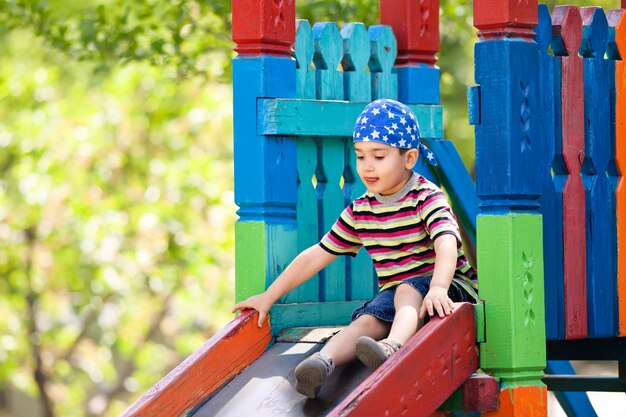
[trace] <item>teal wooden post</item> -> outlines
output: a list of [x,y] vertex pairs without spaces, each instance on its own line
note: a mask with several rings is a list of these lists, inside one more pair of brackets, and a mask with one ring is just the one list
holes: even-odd
[[238,206],[239,219],[236,224],[236,299],[241,300],[264,290],[269,283],[268,279],[275,278],[296,254],[294,242],[296,238],[295,216],[296,212],[296,152],[295,142],[292,138],[259,135],[256,130],[257,110],[257,98],[262,97],[295,97],[296,91],[295,64],[291,57],[292,46],[295,40],[295,0],[277,2],[270,0],[240,0],[233,3],[233,38],[238,56],[233,59],[235,191],[235,201]]
[[479,104],[474,103],[480,110],[479,121],[476,125],[477,194],[481,202],[477,224],[479,289],[485,304],[486,341],[480,345],[481,368],[500,378],[502,383],[501,403],[501,416],[546,415],[547,391],[541,380],[546,365],[542,225],[542,217],[536,210],[543,185],[540,158],[540,118],[538,45],[534,41],[534,28],[538,23],[537,1],[519,2],[512,0],[505,1],[506,7],[502,5],[502,0],[475,0],[474,5],[474,24],[478,28],[480,41],[475,48],[475,75],[478,88]]

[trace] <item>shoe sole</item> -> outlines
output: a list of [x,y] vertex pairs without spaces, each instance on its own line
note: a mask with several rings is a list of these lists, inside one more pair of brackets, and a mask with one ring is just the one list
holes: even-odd
[[382,365],[382,364],[387,358],[377,343],[377,342],[371,339],[361,339],[357,342],[355,350],[357,358],[371,370],[372,372]]
[[294,371],[296,379],[296,391],[312,399],[315,399],[319,393],[322,385],[326,378],[326,371],[322,364],[308,363],[301,363]]

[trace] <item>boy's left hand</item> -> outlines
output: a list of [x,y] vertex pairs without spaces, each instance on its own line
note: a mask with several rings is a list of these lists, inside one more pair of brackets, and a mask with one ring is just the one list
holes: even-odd
[[424,299],[420,309],[419,318],[423,319],[427,312],[432,317],[436,311],[440,318],[451,313],[454,303],[447,295],[447,290],[440,287],[431,287]]

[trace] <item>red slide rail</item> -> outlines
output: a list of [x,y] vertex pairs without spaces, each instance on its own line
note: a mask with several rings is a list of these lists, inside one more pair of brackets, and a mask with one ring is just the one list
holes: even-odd
[[253,309],[242,313],[212,337],[200,348],[173,370],[126,410],[121,417],[180,416],[192,410],[200,405],[231,378],[236,375],[262,355],[273,337],[267,319],[261,329],[257,325],[257,314]]
[[447,399],[478,369],[479,363],[476,344],[476,324],[473,304],[463,303],[456,306],[452,314],[444,319],[434,318],[408,341],[406,345],[378,369],[328,415],[334,417],[404,416],[425,417],[431,416],[443,402]]

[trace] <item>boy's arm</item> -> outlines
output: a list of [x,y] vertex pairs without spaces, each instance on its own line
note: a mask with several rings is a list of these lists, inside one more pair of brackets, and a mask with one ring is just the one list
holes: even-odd
[[455,236],[451,234],[444,234],[436,238],[434,242],[434,247],[436,254],[435,265],[429,291],[424,298],[419,315],[420,318],[424,318],[427,312],[431,316],[435,315],[435,310],[440,317],[450,314],[453,304],[447,293],[456,269],[457,257],[457,240]]
[[259,317],[258,324],[260,328],[266,318],[272,305],[281,297],[309,279],[334,260],[337,256],[330,253],[323,249],[317,244],[315,244],[300,253],[265,291],[248,299],[238,303],[233,307],[232,312],[239,310],[254,309],[259,312]]

